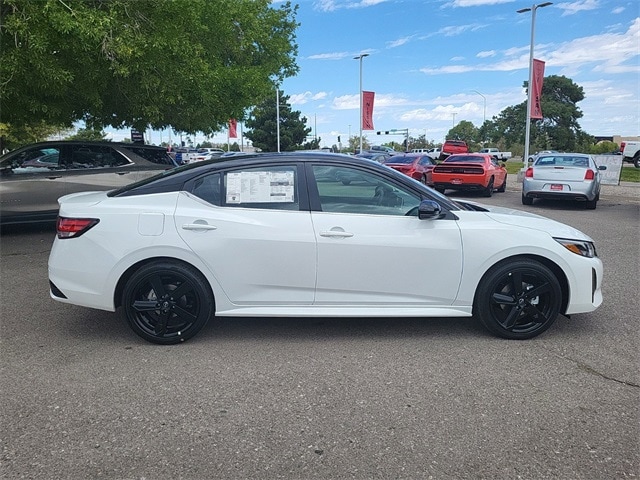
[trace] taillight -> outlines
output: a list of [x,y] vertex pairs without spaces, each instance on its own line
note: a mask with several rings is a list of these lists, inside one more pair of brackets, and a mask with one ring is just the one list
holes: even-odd
[[595,177],[595,173],[593,170],[589,169],[587,169],[585,173],[585,175],[584,179],[587,180],[593,180]]
[[621,153],[624,149],[626,144],[626,142],[621,142],[620,147],[619,151],[620,149]]
[[99,223],[99,219],[83,218],[74,218],[58,217],[57,222],[57,236],[59,239],[74,238],[78,237],[86,232],[94,226]]
[[529,178],[533,178],[533,168],[529,167],[526,171],[525,173],[525,177]]

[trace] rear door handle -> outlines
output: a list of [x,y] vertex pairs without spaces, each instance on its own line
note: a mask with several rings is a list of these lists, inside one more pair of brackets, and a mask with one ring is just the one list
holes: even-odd
[[182,225],[182,229],[187,230],[192,230],[196,231],[201,230],[201,231],[212,230],[216,230],[217,228],[218,227],[212,225],[201,223],[194,223],[192,224],[184,224]]

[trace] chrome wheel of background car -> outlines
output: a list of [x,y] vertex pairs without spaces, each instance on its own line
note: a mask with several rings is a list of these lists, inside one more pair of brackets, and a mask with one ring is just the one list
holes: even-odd
[[550,269],[538,262],[531,260],[512,260],[495,267],[485,274],[478,288],[474,305],[474,314],[489,331],[501,337],[511,339],[528,339],[536,336],[548,329],[554,322],[560,310],[562,294],[558,280]]
[[206,281],[199,272],[188,266],[178,263],[164,261],[145,265],[134,273],[126,283],[123,294],[123,304],[127,321],[136,334],[149,341],[161,344],[174,344],[187,340],[199,332],[213,314],[213,296]]

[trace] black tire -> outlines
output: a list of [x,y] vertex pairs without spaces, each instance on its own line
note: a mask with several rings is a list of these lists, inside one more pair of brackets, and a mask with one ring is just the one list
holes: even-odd
[[555,321],[559,313],[562,301],[562,292],[557,278],[549,268],[534,260],[513,260],[495,266],[486,273],[479,284],[474,301],[473,313],[490,332],[502,338],[523,340],[532,338],[546,331]]
[[191,267],[180,263],[168,261],[158,261],[142,267],[131,276],[124,287],[122,302],[127,322],[136,334],[148,341],[159,344],[176,344],[187,340],[195,335],[202,329],[214,312],[214,298],[208,283],[198,271]]
[[590,201],[588,199],[586,202],[586,209],[592,210],[596,209],[598,200],[597,198],[593,198],[595,199]]
[[493,193],[494,187],[494,178],[492,177],[489,181],[489,183],[485,189],[484,188],[483,195],[485,197],[491,197]]
[[633,158],[633,163],[636,168],[640,168],[640,152],[639,152],[635,154]]
[[424,173],[421,177],[420,182],[426,185],[427,183],[427,178],[425,174]]
[[505,175],[505,178],[503,182],[497,190],[497,192],[498,192],[502,193],[506,191],[507,182],[507,178]]
[[444,194],[446,190],[444,187],[439,187],[438,186],[434,187],[435,190],[442,194]]
[[532,197],[528,197],[523,194],[522,195],[522,204],[525,205],[533,205],[533,203],[534,199]]

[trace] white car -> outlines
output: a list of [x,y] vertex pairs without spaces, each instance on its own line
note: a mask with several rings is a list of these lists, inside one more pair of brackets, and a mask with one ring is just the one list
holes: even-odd
[[455,202],[403,174],[366,159],[336,154],[293,153],[234,156],[223,162],[188,164],[146,181],[109,192],[80,193],[61,197],[57,233],[49,259],[50,294],[57,301],[109,311],[120,308],[136,334],[153,343],[170,344],[190,339],[214,316],[362,317],[477,317],[491,333],[506,338],[527,340],[549,329],[558,315],[594,311],[602,302],[603,267],[590,237],[571,227],[533,214],[463,202]]
[[523,179],[522,201],[523,205],[532,205],[536,198],[542,199],[565,200],[584,202],[587,209],[595,209],[599,200],[601,185],[601,179],[600,170],[606,170],[606,165],[598,166],[590,155],[578,153],[549,153],[538,155],[533,164],[526,169]]

